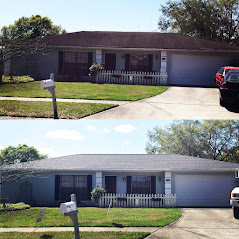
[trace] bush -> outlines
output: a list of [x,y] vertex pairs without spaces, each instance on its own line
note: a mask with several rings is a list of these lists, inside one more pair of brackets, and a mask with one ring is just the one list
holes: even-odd
[[104,69],[103,65],[102,65],[98,63],[93,63],[91,67],[89,68],[90,74],[89,72],[89,76],[91,76],[91,77],[96,75],[99,71]]
[[91,197],[92,201],[99,203],[98,202],[98,201],[103,194],[107,192],[106,191],[103,187],[96,186],[92,191],[91,193]]
[[13,204],[11,203],[6,203],[6,208],[3,207],[3,204],[0,204],[0,211],[11,211],[20,210],[29,209],[31,206],[22,202],[20,203]]
[[35,80],[29,76],[12,76],[14,77],[8,76],[3,76],[2,83],[4,84],[8,84],[23,83],[32,82]]

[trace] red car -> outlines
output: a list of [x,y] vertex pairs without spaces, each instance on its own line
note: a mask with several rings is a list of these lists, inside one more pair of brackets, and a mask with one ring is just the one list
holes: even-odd
[[216,74],[216,78],[215,76],[216,80],[216,84],[219,88],[220,86],[220,85],[224,78],[227,73],[232,70],[239,70],[239,67],[225,66],[226,67],[221,67],[217,73]]

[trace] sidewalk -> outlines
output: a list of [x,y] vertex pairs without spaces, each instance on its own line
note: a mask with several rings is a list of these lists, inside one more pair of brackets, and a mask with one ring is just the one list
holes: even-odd
[[[160,228],[156,227],[125,227],[121,228],[115,227],[79,227],[80,232],[81,231],[98,232],[103,231],[130,232],[148,232],[152,233],[158,230]],[[74,231],[74,227],[28,227],[26,228],[23,227],[19,228],[0,228],[0,233],[3,232],[40,232],[59,231]]]
[[[122,105],[132,102],[130,101],[123,101],[105,100],[97,100],[79,99],[64,99],[56,98],[57,102],[80,103],[94,103],[111,104]],[[48,102],[52,101],[52,98],[36,98],[18,97],[4,97],[0,96],[0,100],[10,100],[27,101],[41,101]]]

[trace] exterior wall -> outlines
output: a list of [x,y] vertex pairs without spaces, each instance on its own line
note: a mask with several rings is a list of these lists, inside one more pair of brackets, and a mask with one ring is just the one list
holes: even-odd
[[[125,182],[122,180],[128,176],[156,176],[156,194],[164,194],[165,190],[164,177],[164,172],[160,172],[158,173],[103,173],[103,187],[105,184],[105,176],[117,176],[116,186],[117,190],[117,193],[121,193],[122,194],[126,193],[126,180]],[[159,178],[160,176],[160,180]]]
[[[96,185],[96,174],[94,173],[47,173],[49,174],[45,174],[41,177],[35,177],[27,178],[20,180],[16,182],[7,183],[2,185],[2,197],[4,197],[8,198],[8,202],[10,202],[14,203],[19,202],[20,189],[20,185],[25,182],[30,182],[32,186],[32,199],[33,205],[42,206],[59,206],[61,202],[62,201],[56,201],[55,198],[55,175],[92,175],[92,187],[93,189]],[[70,194],[69,196],[69,201],[70,199]]]
[[104,50],[102,54],[103,54],[103,63],[105,63],[105,53],[116,53],[116,70],[121,71],[125,71],[125,60],[122,56],[126,54],[131,54],[135,53],[144,54],[153,54],[153,71],[158,72],[160,72],[161,58],[161,56],[160,51],[156,52],[148,51],[136,51],[128,50],[130,51],[122,50]]

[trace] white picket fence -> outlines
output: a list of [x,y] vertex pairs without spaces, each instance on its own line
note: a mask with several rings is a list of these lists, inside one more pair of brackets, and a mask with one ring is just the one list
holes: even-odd
[[105,193],[99,200],[98,203],[99,207],[109,207],[140,208],[171,208],[176,207],[176,195],[174,194],[109,194]]
[[139,85],[167,85],[167,73],[153,72],[138,72],[120,71],[116,71],[102,70],[97,74],[96,81],[97,83],[118,84]]

